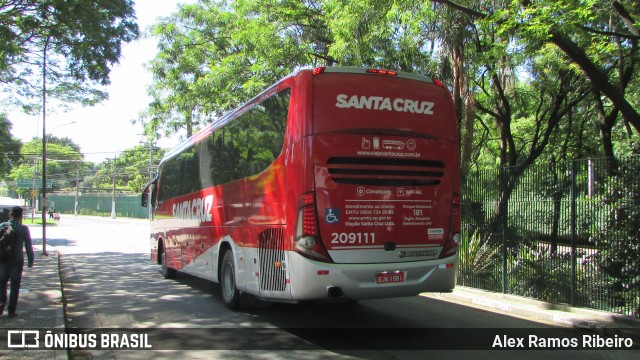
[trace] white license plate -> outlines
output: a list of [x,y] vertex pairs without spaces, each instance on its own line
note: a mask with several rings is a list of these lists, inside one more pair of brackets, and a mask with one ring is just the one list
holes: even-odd
[[387,271],[383,272],[380,272],[376,273],[376,283],[378,284],[395,283],[400,283],[404,282],[405,278],[405,271]]

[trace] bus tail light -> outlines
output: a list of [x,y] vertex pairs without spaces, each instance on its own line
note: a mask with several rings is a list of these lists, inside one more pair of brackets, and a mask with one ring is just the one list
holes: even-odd
[[392,70],[376,69],[367,69],[366,71],[367,73],[392,76],[397,76],[398,74],[397,72]]
[[314,193],[310,192],[302,195],[299,200],[296,225],[295,230],[295,251],[308,258],[319,261],[327,262],[331,262],[329,255],[321,242],[318,229],[317,216]]
[[458,250],[460,244],[461,238],[460,231],[461,233],[461,210],[460,205],[461,203],[459,194],[455,193],[453,194],[452,203],[451,218],[449,238],[447,242],[444,247],[440,257],[443,258],[448,257],[455,254]]
[[318,75],[324,73],[324,72],[326,68],[327,67],[318,67],[313,70],[313,75]]

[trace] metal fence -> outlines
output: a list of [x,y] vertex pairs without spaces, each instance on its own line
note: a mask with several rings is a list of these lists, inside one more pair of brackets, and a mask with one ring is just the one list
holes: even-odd
[[[82,195],[77,197],[78,205],[78,214],[82,215],[111,216],[112,204],[113,197],[109,194],[99,195],[93,194],[87,195]],[[141,206],[141,199],[139,195],[115,195],[115,204],[116,216],[123,217],[148,218],[148,209]],[[56,212],[63,214],[74,214],[74,208],[75,196],[69,195],[49,195],[48,200],[49,206],[54,208]]]
[[463,240],[460,255],[460,269],[457,284],[483,289],[612,312],[640,318],[640,157],[632,157],[614,162],[602,159],[574,161],[533,166],[528,168],[504,168],[491,171],[471,172],[463,176],[462,199]]

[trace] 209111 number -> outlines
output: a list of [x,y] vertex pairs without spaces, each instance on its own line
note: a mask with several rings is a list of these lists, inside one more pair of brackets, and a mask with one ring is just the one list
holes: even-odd
[[375,244],[375,233],[332,233],[332,237],[331,244]]

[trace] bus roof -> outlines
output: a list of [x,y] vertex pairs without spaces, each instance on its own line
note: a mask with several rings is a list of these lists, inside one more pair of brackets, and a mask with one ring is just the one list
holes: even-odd
[[358,67],[349,66],[337,67],[326,66],[328,67],[318,67],[314,69],[305,68],[297,70],[286,76],[246,102],[236,108],[229,111],[218,118],[166,153],[162,159],[160,164],[178,155],[190,147],[196,144],[213,133],[217,129],[225,125],[234,118],[250,109],[252,103],[269,93],[281,83],[289,78],[297,76],[300,72],[311,71],[316,75],[323,73],[338,73],[361,74],[378,74],[382,76],[391,76],[437,84],[438,81],[428,77],[416,74],[398,71]]

